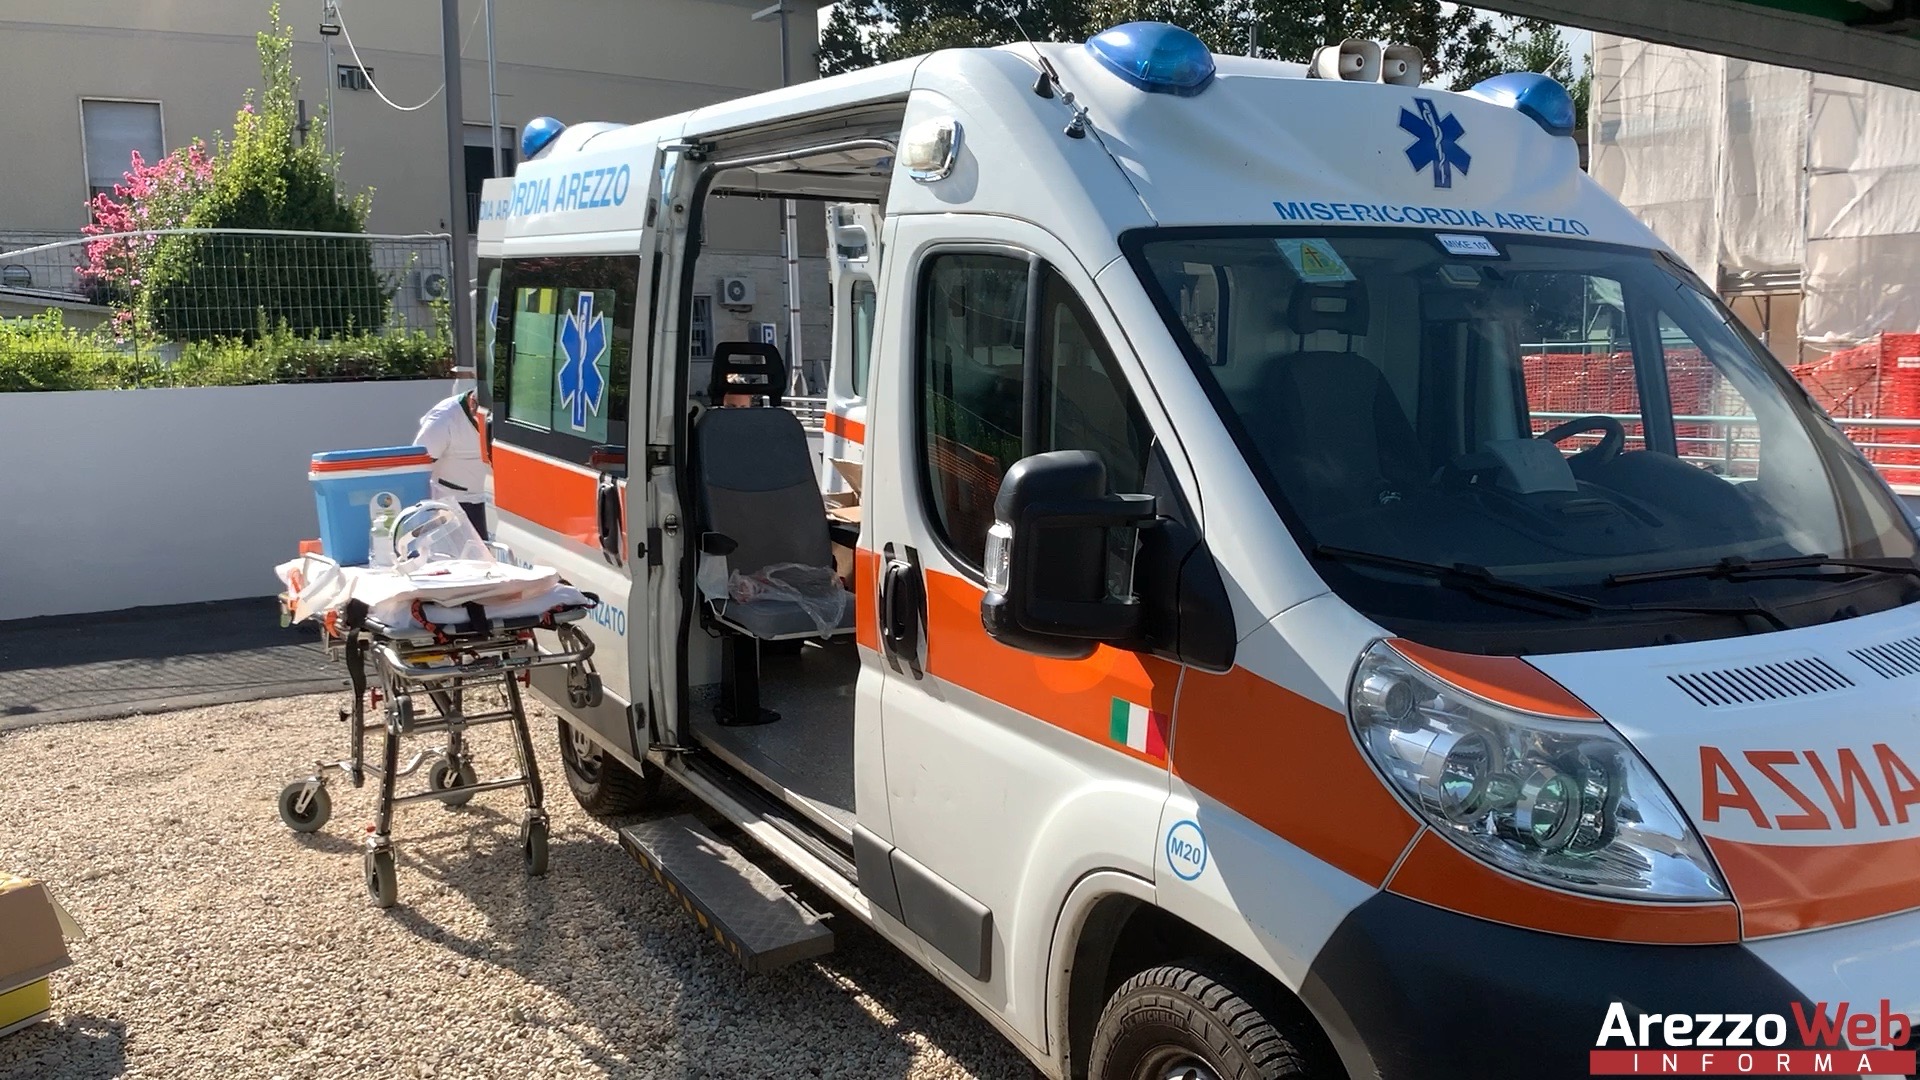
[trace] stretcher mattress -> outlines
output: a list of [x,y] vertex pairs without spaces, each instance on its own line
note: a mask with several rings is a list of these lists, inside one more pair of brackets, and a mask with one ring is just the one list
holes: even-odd
[[295,623],[343,610],[355,601],[366,608],[365,623],[396,635],[440,629],[457,630],[472,623],[477,615],[491,623],[529,621],[583,611],[594,604],[594,598],[562,580],[554,569],[475,560],[438,561],[411,575],[394,570],[339,565],[321,555],[308,554],[275,568],[285,587]]

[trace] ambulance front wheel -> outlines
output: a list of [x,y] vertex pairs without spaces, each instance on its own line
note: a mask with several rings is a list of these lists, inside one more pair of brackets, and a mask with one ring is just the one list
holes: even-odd
[[648,764],[638,774],[605,751],[583,728],[563,718],[557,726],[564,771],[569,788],[579,805],[591,815],[605,817],[629,813],[646,808],[657,800],[664,774]]
[[1286,1078],[1329,1080],[1345,1073],[1308,1051],[1312,1035],[1282,1021],[1250,983],[1200,963],[1155,966],[1124,982],[1106,1004],[1095,1031],[1090,1056],[1089,1077],[1099,1080],[1279,1080]]

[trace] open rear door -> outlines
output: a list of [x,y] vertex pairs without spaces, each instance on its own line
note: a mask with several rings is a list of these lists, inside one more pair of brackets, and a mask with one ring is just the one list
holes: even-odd
[[829,374],[820,479],[823,492],[834,494],[851,491],[846,466],[835,466],[836,459],[858,469],[865,464],[866,388],[871,359],[877,303],[876,283],[881,259],[879,206],[871,204],[845,203],[828,206],[829,233],[833,247],[829,255],[832,319],[831,365]]
[[643,728],[650,621],[645,617],[645,558],[636,541],[648,519],[645,485],[628,486],[629,463],[643,460],[649,417],[644,405],[653,317],[651,301],[654,253],[648,222],[659,197],[657,152],[624,150],[580,157],[580,167],[632,179],[605,206],[531,213],[507,222],[497,280],[486,274],[495,319],[490,427],[500,538],[522,563],[552,566],[600,601],[582,627],[596,647],[593,659],[605,689],[598,704],[572,700],[560,675],[536,677],[536,688],[618,755],[637,762],[650,742]]

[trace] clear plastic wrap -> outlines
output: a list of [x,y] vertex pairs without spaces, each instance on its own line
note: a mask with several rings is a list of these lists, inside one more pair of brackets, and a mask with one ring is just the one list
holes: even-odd
[[790,602],[799,605],[819,629],[822,636],[828,636],[839,628],[852,595],[841,587],[832,568],[793,563],[780,563],[770,565],[750,575],[734,571],[728,578],[727,594],[731,600],[743,603],[770,600]]
[[437,562],[466,562],[492,564],[496,561],[493,549],[477,532],[464,511],[446,502],[428,500],[413,505],[400,512],[394,520],[391,531],[392,567],[402,574],[414,574]]

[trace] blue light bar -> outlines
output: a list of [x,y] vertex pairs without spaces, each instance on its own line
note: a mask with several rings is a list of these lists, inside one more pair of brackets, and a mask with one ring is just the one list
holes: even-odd
[[521,156],[523,160],[531,160],[551,144],[566,128],[565,124],[553,117],[543,116],[529,121],[523,131],[521,142]]
[[1215,63],[1208,48],[1197,36],[1181,28],[1162,22],[1133,22],[1105,30],[1088,41],[1086,46],[1102,64],[1126,82],[1146,92],[1193,96],[1205,89],[1215,76]]
[[1572,98],[1564,86],[1547,75],[1533,72],[1511,72],[1483,80],[1467,91],[1471,95],[1518,111],[1532,119],[1551,135],[1564,137],[1573,134],[1576,116]]

